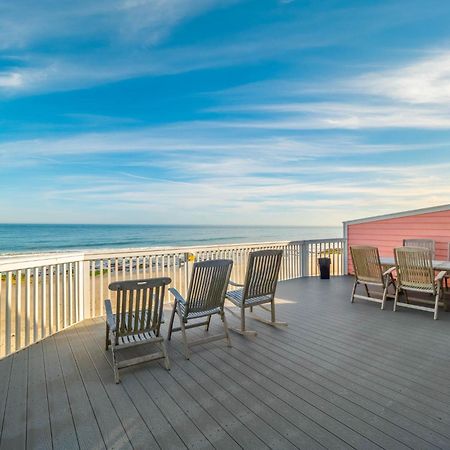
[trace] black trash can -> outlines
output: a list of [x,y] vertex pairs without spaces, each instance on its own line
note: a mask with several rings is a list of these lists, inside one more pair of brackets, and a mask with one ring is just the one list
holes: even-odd
[[326,257],[322,258],[319,258],[318,263],[319,261],[320,275],[320,279],[330,279],[330,271],[331,259]]

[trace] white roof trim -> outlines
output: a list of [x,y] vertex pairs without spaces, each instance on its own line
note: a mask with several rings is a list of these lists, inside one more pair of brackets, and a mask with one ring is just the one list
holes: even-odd
[[381,220],[391,219],[430,213],[443,211],[450,210],[450,204],[443,205],[425,208],[394,213],[358,219],[343,222],[344,226],[349,225],[369,222]]

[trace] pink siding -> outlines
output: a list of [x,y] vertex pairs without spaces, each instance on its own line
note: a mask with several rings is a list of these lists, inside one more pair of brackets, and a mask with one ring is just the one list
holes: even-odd
[[[450,241],[450,210],[442,211],[381,220],[376,220],[368,222],[356,224],[348,224],[348,248],[353,245],[370,245],[377,246],[381,256],[393,256],[393,248],[403,245],[403,239],[410,238],[427,238],[435,240],[436,250],[436,259],[445,260],[449,259],[448,250],[448,244]],[[353,269],[349,250],[348,270],[351,274]]]

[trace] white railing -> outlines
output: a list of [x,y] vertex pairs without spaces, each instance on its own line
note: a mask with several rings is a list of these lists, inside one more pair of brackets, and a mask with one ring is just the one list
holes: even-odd
[[232,279],[243,283],[249,252],[262,249],[283,249],[283,259],[279,280],[318,275],[318,257],[331,257],[331,275],[343,275],[346,248],[344,239],[328,239],[323,240],[296,241],[192,247],[113,250],[77,253],[36,254],[0,257],[0,357],[7,355],[84,319],[103,315],[103,301],[108,295],[108,286],[112,281],[152,277],[167,276],[172,279],[172,284],[182,292],[186,292],[192,261],[227,258],[234,261]]

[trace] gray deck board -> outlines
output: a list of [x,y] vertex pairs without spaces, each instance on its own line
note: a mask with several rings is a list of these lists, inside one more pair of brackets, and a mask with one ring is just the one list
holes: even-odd
[[81,340],[73,326],[69,331],[72,337],[69,341],[79,369],[87,393],[98,424],[107,448],[113,447],[123,449],[132,448],[129,438],[102,383],[94,365]]
[[79,445],[81,449],[105,449],[105,444],[86,391],[68,340],[72,331],[68,332],[55,334],[55,340],[60,358],[61,366],[67,391],[68,398],[71,406],[72,414],[78,438]]
[[42,343],[39,342],[29,347],[28,372],[33,375],[28,377],[27,417],[26,423],[27,427],[27,447],[38,449],[52,449],[52,441],[49,410],[48,403],[43,350]]
[[0,433],[1,433],[4,423],[8,391],[10,383],[10,377],[13,359],[14,355],[7,357],[0,361],[0,415]]
[[[64,380],[54,338],[50,337],[42,341],[46,378],[47,391],[50,421],[52,432],[52,442],[54,448],[77,449],[79,446],[70,404]],[[35,376],[31,373],[30,376]]]
[[27,391],[28,359],[28,349],[13,355],[12,360],[11,376],[7,396],[5,413],[1,439],[0,448],[5,449],[23,449],[26,445]]
[[[232,334],[233,348],[229,349],[220,341],[193,347],[191,360],[186,361],[183,356],[180,336],[176,333],[168,346],[173,369],[168,373],[159,361],[129,368],[121,372],[122,384],[114,384],[110,353],[104,351],[104,322],[102,318],[90,319],[0,361],[0,392],[1,448],[156,448],[283,449],[287,448],[450,449],[450,313],[441,312],[440,320],[434,322],[430,313],[403,309],[393,314],[391,301],[384,312],[375,304],[362,301],[350,304],[351,277],[339,277],[331,280],[303,279],[280,283],[277,293],[279,300],[277,316],[289,323],[288,329],[276,329],[248,319],[249,327],[259,332],[255,339]],[[201,329],[188,330],[188,337],[196,338],[205,332]],[[237,319],[229,315],[230,325],[237,326]],[[212,333],[219,329],[213,322]]]

